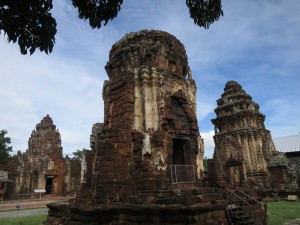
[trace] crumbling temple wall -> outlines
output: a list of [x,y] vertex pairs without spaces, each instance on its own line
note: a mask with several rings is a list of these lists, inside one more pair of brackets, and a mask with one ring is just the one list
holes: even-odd
[[31,164],[28,159],[26,152],[22,154],[19,150],[16,156],[11,156],[6,164],[0,166],[0,169],[7,171],[8,175],[8,179],[12,181],[13,182],[8,183],[7,193],[4,195],[5,199],[6,199],[29,198],[33,196],[34,193],[32,187],[32,182],[33,184],[32,177],[33,175],[30,170]]
[[224,185],[228,183],[232,185],[240,185],[244,182],[259,186],[270,187],[270,178],[268,170],[268,163],[272,156],[276,155],[276,151],[269,130],[266,129],[264,124],[265,116],[259,110],[259,105],[252,101],[252,97],[245,92],[240,84],[234,81],[230,81],[225,84],[224,92],[217,101],[217,107],[215,110],[217,117],[211,121],[215,126],[215,137],[214,135],[215,147],[214,158],[217,162],[218,166],[218,179],[219,185]]
[[282,190],[298,190],[299,184],[300,167],[292,161],[286,157],[287,156],[283,153],[279,153],[278,151],[278,154],[272,157],[269,163],[268,164],[268,168],[270,172],[271,183],[271,187],[275,189]]
[[67,155],[64,159],[64,167],[62,191],[63,194],[74,194],[80,191],[81,182],[81,162],[83,162],[79,159],[69,158]]
[[46,221],[43,222],[44,225],[54,225],[58,224],[63,225],[116,225],[141,225],[139,224],[148,225],[201,225],[205,224],[210,225],[216,224],[228,225],[229,222],[226,216],[224,205],[200,204],[196,206],[192,205],[179,206],[179,205],[166,206],[162,205],[152,205],[132,204],[126,205],[110,204],[109,207],[95,207],[87,206],[83,207],[70,205],[67,203],[60,202],[48,205],[49,210],[49,214]]
[[92,166],[94,155],[92,151],[88,150],[84,150],[82,154],[82,156],[80,168],[80,181],[81,191],[88,192],[91,187],[92,177],[93,177],[92,172]]
[[98,176],[98,172],[96,169],[98,166],[98,159],[97,154],[96,143],[97,143],[101,142],[101,138],[104,124],[102,123],[95,123],[92,128],[92,132],[90,137],[90,141],[91,153],[90,151],[87,155],[86,160],[88,167],[82,169],[85,169],[86,177],[85,179],[86,181],[85,185],[88,191],[91,186],[92,186],[94,191],[97,184],[96,183]]
[[6,199],[13,195],[16,191],[20,191],[21,189],[22,179],[20,179],[20,170],[23,169],[24,169],[24,165],[20,159],[22,158],[21,156],[21,152],[18,152],[16,156],[10,157],[7,163],[2,165],[0,165],[0,170],[3,171],[8,174],[8,175],[7,179],[13,181],[6,184],[7,185],[7,189],[5,194],[4,197]]

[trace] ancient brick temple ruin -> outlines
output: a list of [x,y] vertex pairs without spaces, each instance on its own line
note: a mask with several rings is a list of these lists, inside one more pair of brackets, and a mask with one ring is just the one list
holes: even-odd
[[267,163],[275,152],[275,148],[269,131],[265,128],[264,124],[265,116],[259,112],[259,105],[252,101],[252,97],[245,92],[242,88],[241,85],[234,81],[229,81],[225,86],[224,92],[221,97],[217,102],[218,105],[215,111],[218,118],[211,120],[215,126],[215,134],[214,138],[215,142],[215,157],[220,165],[218,169],[219,181],[225,181],[233,183],[239,183],[246,180],[251,180],[254,182],[259,182],[265,184],[269,184],[269,179]]
[[[189,67],[184,47],[174,36],[162,31],[143,31],[127,34],[111,48],[106,70],[110,80],[104,82],[103,93],[105,115],[103,124],[95,124],[92,131],[91,144],[93,158],[91,167],[86,166],[85,174],[91,176],[91,182],[86,179],[80,196],[70,202],[49,204],[49,214],[45,225],[64,224],[64,225],[129,224],[228,224],[227,212],[229,201],[224,199],[226,195],[226,190],[222,188],[211,188],[203,185],[203,141],[200,136],[196,116],[196,86]],[[258,206],[256,215],[261,218],[261,222],[265,221],[265,215]],[[245,213],[249,219],[251,213]]]
[[217,100],[217,107],[215,111],[217,118],[211,121],[215,126],[215,134],[214,139],[215,143],[214,162],[214,171],[216,172],[211,174],[212,182],[219,186],[243,186],[243,185],[261,188],[290,189],[297,189],[297,172],[286,157],[278,152],[276,150],[271,137],[270,131],[266,129],[264,124],[265,116],[259,110],[259,105],[252,101],[252,97],[245,92],[240,84],[234,81],[230,81],[225,84],[224,92],[219,100]]
[[[183,45],[174,37],[163,32],[139,32],[127,35],[114,45],[111,50],[106,68],[109,78],[104,84],[103,91],[105,114],[104,124],[102,132],[95,143],[95,148],[97,152],[96,167],[97,174],[93,199],[96,203],[106,203],[118,201],[126,201],[135,194],[149,202],[155,201],[155,193],[159,192],[161,196],[171,190],[172,183],[185,182],[187,181],[175,179],[187,179],[191,183],[198,179],[202,170],[203,148],[202,140],[199,134],[196,116],[196,87],[189,68],[185,51]],[[175,171],[176,169],[198,171],[190,177],[178,177]],[[171,180],[172,166],[174,165],[174,175]]]
[[72,193],[76,190],[80,180],[80,161],[68,158],[68,157],[63,158],[61,143],[61,138],[60,134],[49,115],[46,115],[32,132],[28,142],[28,150],[22,155],[19,151],[16,156],[12,157],[4,169],[8,172],[9,179],[13,181],[11,184],[10,192],[8,197],[13,198],[30,197],[35,193],[34,190],[45,190],[47,194],[63,194]]

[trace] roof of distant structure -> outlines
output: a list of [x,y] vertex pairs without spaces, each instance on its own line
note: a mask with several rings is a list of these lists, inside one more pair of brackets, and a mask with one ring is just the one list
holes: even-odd
[[300,151],[300,133],[299,135],[287,136],[288,137],[273,138],[273,140],[276,150],[280,152],[293,152]]

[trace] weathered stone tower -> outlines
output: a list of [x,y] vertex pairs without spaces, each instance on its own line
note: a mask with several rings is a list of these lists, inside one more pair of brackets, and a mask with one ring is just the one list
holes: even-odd
[[215,137],[214,135],[215,147],[214,158],[216,161],[216,165],[218,172],[218,181],[220,186],[226,183],[233,185],[240,185],[244,182],[260,185],[269,186],[268,162],[273,155],[276,154],[275,148],[269,130],[266,129],[264,125],[265,116],[259,112],[259,105],[252,101],[252,97],[243,90],[241,85],[234,81],[229,81],[225,86],[224,92],[219,100],[217,100],[217,107],[215,111],[217,118],[211,121],[215,126]]
[[128,34],[113,46],[110,52],[109,61],[105,67],[110,80],[104,82],[103,95],[105,107],[105,117],[102,132],[94,141],[97,156],[95,160],[94,187],[94,203],[103,203],[119,201],[127,201],[130,196],[138,196],[150,202],[155,201],[155,194],[163,195],[171,190],[171,185],[178,185],[178,183],[193,183],[198,179],[203,168],[203,147],[202,140],[199,134],[196,116],[196,87],[190,71],[184,46],[173,36],[165,32],[159,31],[142,31]]
[[80,161],[77,159],[71,159],[67,156],[63,158],[61,143],[61,137],[59,132],[49,115],[46,115],[32,132],[28,142],[28,149],[23,155],[20,150],[17,155],[11,158],[5,167],[0,167],[0,169],[4,169],[8,171],[9,177],[13,182],[10,185],[7,197],[13,198],[20,194],[24,197],[31,197],[35,190],[39,189],[40,191],[45,190],[47,194],[67,194],[76,192],[80,182]]
[[37,189],[46,189],[46,193],[50,193],[61,194],[62,192],[63,180],[64,164],[62,152],[61,141],[61,137],[59,132],[53,122],[52,118],[47,114],[41,121],[41,122],[36,125],[36,129],[32,131],[31,137],[29,138],[28,145],[27,155],[29,162],[28,170],[30,171],[31,176],[30,180],[31,184],[30,190]]

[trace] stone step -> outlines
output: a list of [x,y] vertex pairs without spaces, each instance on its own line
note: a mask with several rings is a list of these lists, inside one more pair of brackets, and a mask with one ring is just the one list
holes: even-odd
[[242,210],[232,210],[228,212],[230,213],[230,214],[235,217],[236,216],[243,215],[244,213],[244,211]]
[[246,219],[242,221],[237,222],[238,225],[248,225],[255,224],[255,219],[251,218],[247,218],[249,219]]

